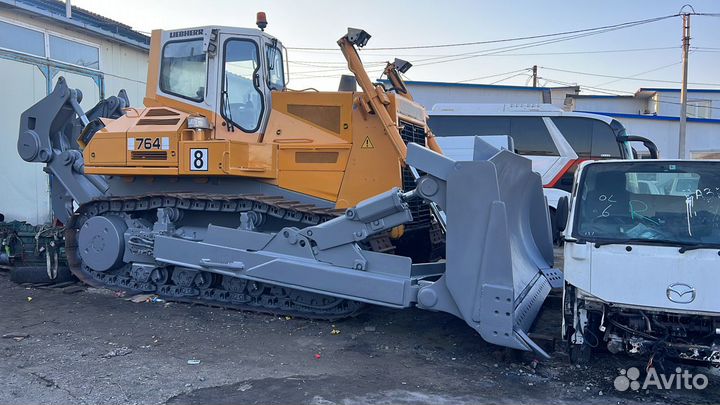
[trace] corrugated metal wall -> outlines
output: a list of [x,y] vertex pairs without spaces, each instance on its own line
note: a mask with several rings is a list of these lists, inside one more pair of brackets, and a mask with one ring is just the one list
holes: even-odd
[[0,49],[0,76],[2,80],[2,97],[0,101],[0,188],[0,213],[4,214],[6,221],[18,220],[36,224],[49,223],[52,219],[49,198],[49,178],[42,170],[42,165],[28,163],[21,160],[17,153],[16,146],[21,113],[48,93],[60,76],[64,76],[71,87],[78,88],[83,92],[82,108],[88,109],[95,105],[103,96],[116,94],[123,87],[127,92],[133,107],[141,107],[145,91],[147,64],[147,52],[69,30],[57,24],[52,24],[24,14],[17,14],[9,10],[0,10],[0,19],[6,22],[22,24],[32,28],[97,45],[99,49],[100,71],[54,61],[41,57],[19,53],[8,49]]

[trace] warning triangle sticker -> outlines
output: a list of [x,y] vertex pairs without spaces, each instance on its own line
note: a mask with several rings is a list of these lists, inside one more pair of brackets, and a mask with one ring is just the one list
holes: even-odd
[[367,135],[362,145],[361,146],[362,149],[373,149],[374,147],[374,146],[369,137]]

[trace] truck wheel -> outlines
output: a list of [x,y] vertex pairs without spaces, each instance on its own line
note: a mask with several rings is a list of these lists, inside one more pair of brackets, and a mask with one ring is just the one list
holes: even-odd
[[42,266],[25,266],[21,267],[13,267],[10,271],[10,280],[19,284],[29,283],[34,284],[54,284],[72,281],[76,280],[68,268],[62,266],[58,268],[57,274],[56,278],[52,279],[48,276],[46,267]]
[[585,365],[589,364],[592,357],[592,347],[585,343],[583,344],[569,344],[569,354],[570,362],[573,364]]
[[557,219],[556,211],[554,208],[550,207],[549,209],[549,213],[551,225],[551,232],[553,243],[553,244],[558,245],[559,245],[560,233],[558,229],[557,228],[557,223],[556,225]]

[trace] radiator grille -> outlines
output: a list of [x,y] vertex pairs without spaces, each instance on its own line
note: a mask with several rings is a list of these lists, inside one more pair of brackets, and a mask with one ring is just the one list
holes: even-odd
[[131,160],[167,160],[167,151],[131,151]]
[[[427,228],[430,226],[431,218],[430,208],[427,202],[419,199],[414,199],[408,203],[413,217],[413,222],[405,226],[406,230],[414,229]],[[399,123],[400,134],[406,146],[410,141],[424,146],[426,134],[424,128],[401,120]],[[410,191],[416,188],[415,179],[409,167],[405,167],[402,171],[403,191]]]

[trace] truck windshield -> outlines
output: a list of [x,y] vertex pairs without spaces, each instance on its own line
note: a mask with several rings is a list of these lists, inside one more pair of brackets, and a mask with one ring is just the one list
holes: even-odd
[[717,169],[717,163],[696,161],[674,162],[642,162],[637,161],[587,165],[583,171],[578,189],[573,230],[573,236],[578,239],[612,243],[633,242],[682,246],[720,246],[720,173]]

